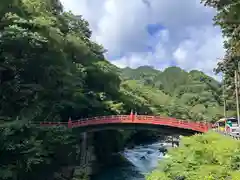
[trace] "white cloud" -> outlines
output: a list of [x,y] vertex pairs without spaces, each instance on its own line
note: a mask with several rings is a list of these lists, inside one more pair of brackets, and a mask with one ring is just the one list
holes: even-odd
[[179,64],[185,64],[186,63],[186,59],[187,53],[185,49],[180,48],[176,49],[177,50],[173,53],[173,57],[177,60],[175,61]]
[[218,62],[218,58],[221,58],[224,54],[223,43],[223,39],[220,33],[216,33],[216,30],[209,26],[205,27],[200,28],[202,29],[193,29],[189,30],[190,38],[186,40],[184,40],[179,44],[177,49],[174,51],[173,56],[175,57],[177,65],[187,70],[197,69],[203,71],[209,75],[213,75],[212,70],[216,66]]
[[[65,8],[72,11],[76,14],[81,14],[89,21],[93,34],[93,39],[102,44],[109,51],[106,55],[109,60],[120,67],[129,66],[134,67],[146,64],[154,66],[159,69],[161,69],[172,64],[176,64],[181,67],[187,70],[198,69],[212,75],[212,69],[216,66],[217,58],[220,58],[224,52],[222,46],[222,38],[219,29],[212,27],[212,19],[215,12],[213,9],[207,8],[200,4],[200,0],[148,0],[133,0],[129,1],[123,0],[61,0]],[[154,36],[150,36],[146,28],[148,24],[162,24],[165,28],[158,31]],[[146,50],[150,47],[151,50]]]
[[141,0],[132,0],[127,2],[122,0],[105,0],[104,6],[105,12],[104,16],[100,20],[98,26],[98,30],[94,34],[96,41],[104,45],[104,47],[108,49],[111,56],[117,56],[124,53],[128,52],[141,51],[143,46],[142,45],[146,43],[148,36],[145,26],[147,25],[148,20],[148,16],[141,16],[141,12],[143,15],[147,14],[148,9],[145,5]]

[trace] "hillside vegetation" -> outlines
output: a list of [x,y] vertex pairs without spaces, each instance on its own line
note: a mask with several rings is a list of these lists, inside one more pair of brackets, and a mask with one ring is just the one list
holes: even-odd
[[240,178],[239,164],[240,160],[240,142],[231,138],[232,137],[226,137],[219,134],[213,133],[209,133],[202,135],[197,135],[190,137],[185,137],[182,139],[179,148],[173,149],[169,153],[169,158],[166,159],[160,162],[159,167],[155,171],[148,175],[147,180],[218,180],[216,179],[223,180],[239,180]]
[[[143,66],[135,69],[127,68],[122,69],[120,74],[123,81],[121,84],[123,91],[134,94],[139,101],[146,106],[155,114],[174,117],[196,121],[199,120],[214,121],[223,116],[223,110],[222,91],[220,83],[200,71],[195,70],[187,72],[178,67],[171,67],[167,68],[162,72],[148,66]],[[229,107],[228,112],[228,116],[234,115],[234,112]],[[230,107],[231,102],[229,104]]]

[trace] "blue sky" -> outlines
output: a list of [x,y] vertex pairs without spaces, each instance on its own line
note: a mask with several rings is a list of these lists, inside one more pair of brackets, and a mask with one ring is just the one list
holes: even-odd
[[125,0],[61,0],[66,10],[71,10],[74,14],[81,15],[90,23],[90,27],[93,33],[92,40],[96,41],[101,44],[107,49],[106,58],[114,64],[120,67],[124,67],[129,66],[133,68],[143,65],[150,65],[158,69],[162,70],[169,66],[174,65],[178,66],[188,71],[194,69],[203,71],[209,75],[216,77],[211,70],[216,66],[218,59],[224,55],[223,40],[219,28],[212,25],[212,19],[215,13],[214,9],[207,8],[200,4],[200,0],[133,0],[129,1]]
[[146,26],[147,32],[148,30],[149,35],[153,36],[160,31],[166,29],[165,27],[160,24],[149,24]]

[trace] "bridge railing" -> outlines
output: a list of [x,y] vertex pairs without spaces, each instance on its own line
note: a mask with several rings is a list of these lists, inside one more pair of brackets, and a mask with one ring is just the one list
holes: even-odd
[[96,117],[84,118],[77,120],[73,120],[73,122],[70,118],[68,122],[45,122],[41,123],[41,125],[46,126],[57,126],[66,125],[70,128],[77,127],[93,125],[105,124],[116,123],[138,123],[151,124],[162,125],[178,127],[183,128],[190,129],[202,132],[203,131],[205,132],[209,130],[212,126],[212,125],[207,123],[201,122],[196,122],[184,120],[180,120],[175,118],[164,117],[160,116],[156,116],[136,115],[132,115],[134,116],[128,115],[113,115],[111,116],[102,116]]

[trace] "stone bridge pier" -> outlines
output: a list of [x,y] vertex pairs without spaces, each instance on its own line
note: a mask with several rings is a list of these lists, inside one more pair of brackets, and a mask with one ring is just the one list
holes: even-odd
[[80,136],[81,136],[79,144],[80,148],[79,158],[78,158],[79,160],[77,164],[77,166],[75,166],[75,169],[73,177],[78,178],[84,178],[83,175],[91,175],[93,170],[92,167],[93,162],[97,159],[96,158],[94,154],[94,148],[92,144],[92,133],[82,132]]
[[[92,163],[95,159],[94,152],[94,148],[92,145],[91,141],[92,137],[91,138],[92,133],[85,132],[81,132],[80,137],[80,143],[79,141],[80,151],[78,161],[79,162],[77,166],[75,168],[74,176],[76,176],[78,177],[79,175],[86,174],[86,175],[91,174],[92,169],[91,168]],[[70,117],[68,123],[68,128],[72,128],[72,121]]]

